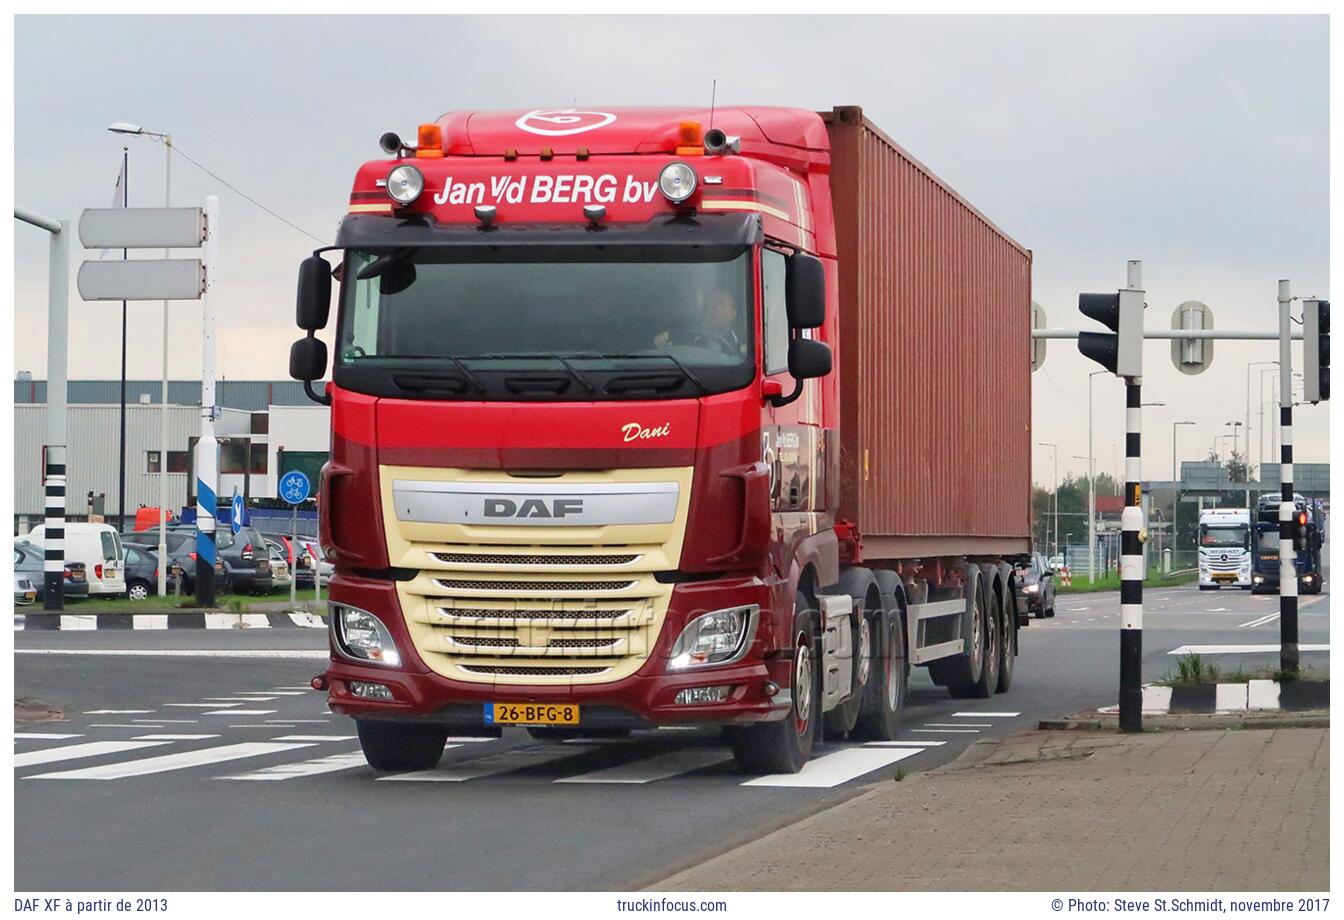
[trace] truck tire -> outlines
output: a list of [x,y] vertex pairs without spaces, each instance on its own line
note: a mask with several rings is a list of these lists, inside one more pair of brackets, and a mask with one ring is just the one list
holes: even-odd
[[738,768],[746,774],[797,773],[810,757],[818,731],[821,696],[821,666],[816,614],[807,598],[800,592],[796,598],[791,689],[792,706],[784,719],[759,725],[735,727],[729,735]]
[[[961,679],[948,684],[948,689],[953,698],[971,698],[984,699],[992,696],[998,682],[999,644],[998,614],[990,609],[991,604],[986,579],[981,577],[977,579],[975,599],[976,608],[972,616],[973,628],[973,642],[978,640],[980,665],[979,672],[974,679],[968,679],[970,675],[963,675]],[[964,655],[957,660],[965,659]]]
[[858,616],[853,617],[851,643],[854,653],[850,663],[852,692],[846,700],[823,716],[823,732],[826,740],[842,740],[857,725],[866,686],[871,679],[875,631],[882,615],[880,590],[871,570],[864,568],[853,568],[843,571],[839,585],[840,593],[862,600]]
[[966,650],[955,656],[930,662],[927,667],[934,683],[946,687],[954,698],[963,698],[970,695],[970,688],[980,681],[985,664],[983,602],[981,585],[982,577],[978,567],[968,565],[965,586],[968,602],[973,606],[969,618],[970,634],[966,643]]
[[408,723],[356,720],[357,733],[363,753],[370,766],[379,771],[396,772],[427,770],[437,765],[443,753],[447,731],[436,726]]
[[870,678],[864,692],[858,723],[850,735],[857,740],[874,741],[894,741],[898,736],[907,694],[909,669],[904,611],[898,601],[892,610],[886,612],[877,622],[878,628],[873,637],[873,658],[870,668]]
[[1017,651],[1018,636],[1016,606],[1011,581],[1005,583],[1000,581],[1001,591],[999,595],[1002,605],[1002,611],[1000,619],[1000,656],[996,692],[1001,693],[1007,692],[1011,688]]

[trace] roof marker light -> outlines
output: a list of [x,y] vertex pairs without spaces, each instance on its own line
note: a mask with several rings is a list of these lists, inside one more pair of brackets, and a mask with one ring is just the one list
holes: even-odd
[[681,156],[696,156],[703,155],[705,151],[704,136],[700,122],[691,120],[680,122],[678,130],[678,139],[675,154]]
[[659,176],[659,188],[663,195],[671,202],[675,204],[681,204],[690,198],[696,190],[697,184],[696,174],[692,168],[685,163],[675,162],[664,167]]
[[387,175],[387,193],[396,203],[402,206],[408,206],[414,202],[424,190],[424,176],[416,167],[406,164],[395,166]]
[[416,152],[416,158],[442,158],[445,154],[443,148],[441,127],[436,124],[421,124],[418,130],[418,142]]

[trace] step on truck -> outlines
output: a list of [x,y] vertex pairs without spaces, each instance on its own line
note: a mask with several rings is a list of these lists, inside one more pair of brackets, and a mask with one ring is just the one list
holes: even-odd
[[[390,132],[380,140],[386,156],[359,167],[336,242],[301,264],[291,374],[331,408],[331,456],[320,480],[320,537],[336,572],[330,586],[331,660],[315,685],[326,689],[331,710],[354,717],[367,761],[378,770],[428,769],[440,759],[446,734],[493,735],[512,725],[546,738],[627,732],[657,726],[721,725],[744,772],[798,772],[820,738],[894,739],[900,726],[911,666],[922,666],[955,697],[989,697],[1011,686],[1025,612],[1015,608],[1012,564],[1030,553],[1030,254],[851,106],[820,113],[784,108],[455,111],[419,128],[413,144]],[[325,341],[334,276],[339,280],[330,382]]]

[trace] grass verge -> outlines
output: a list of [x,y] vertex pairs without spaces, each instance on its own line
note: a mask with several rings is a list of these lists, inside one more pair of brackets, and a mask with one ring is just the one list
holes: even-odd
[[[1091,581],[1084,575],[1073,575],[1071,585],[1063,585],[1056,576],[1056,594],[1087,593],[1103,591],[1118,591],[1120,587],[1120,579],[1117,573],[1111,572],[1102,576],[1095,581]],[[1158,569],[1151,569],[1143,585],[1148,588],[1159,588],[1172,587],[1195,582],[1198,576],[1197,572],[1162,574]]]

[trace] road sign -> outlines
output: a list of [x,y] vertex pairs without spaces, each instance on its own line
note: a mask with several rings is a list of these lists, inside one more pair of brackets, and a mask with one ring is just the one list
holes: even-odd
[[205,288],[205,273],[200,259],[104,261],[86,261],[80,267],[77,278],[77,287],[82,298],[87,301],[154,300],[191,300],[200,299]]
[[[1032,339],[1032,346],[1031,370],[1035,372],[1043,365],[1046,355],[1046,341],[1042,339]],[[1048,324],[1046,314],[1042,306],[1033,301],[1031,304],[1032,322],[1033,329],[1046,328]]]
[[302,471],[292,470],[282,476],[279,483],[279,498],[293,505],[298,505],[307,500],[310,495],[311,487],[309,479]]
[[231,508],[231,516],[230,525],[232,533],[236,536],[241,530],[243,525],[244,507],[244,501],[242,495],[235,493],[232,499]]
[[198,207],[180,207],[176,208],[133,208],[87,209],[82,212],[79,223],[79,238],[85,248],[93,249],[152,248],[199,248],[205,237],[205,224],[202,209]]
[[[1191,375],[1199,374],[1208,369],[1212,361],[1214,344],[1212,339],[1173,339],[1171,345],[1172,362],[1179,371]],[[1215,327],[1211,309],[1200,301],[1191,300],[1182,303],[1173,311],[1171,328],[1177,330],[1211,330]]]

